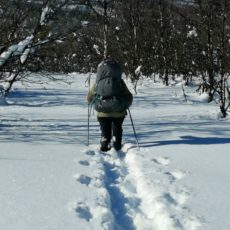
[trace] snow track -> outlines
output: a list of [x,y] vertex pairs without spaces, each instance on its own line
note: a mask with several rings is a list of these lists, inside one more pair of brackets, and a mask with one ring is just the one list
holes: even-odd
[[73,175],[77,182],[93,190],[97,198],[92,201],[89,197],[85,200],[79,200],[72,206],[71,210],[74,210],[79,218],[89,222],[94,226],[99,226],[100,229],[111,230],[175,230],[179,229],[192,230],[198,229],[200,225],[199,218],[195,217],[185,205],[190,196],[191,191],[184,186],[178,186],[177,181],[181,180],[190,173],[177,169],[169,169],[170,161],[168,157],[158,157],[151,159],[152,165],[147,161],[145,165],[144,154],[142,151],[137,151],[132,144],[125,144],[121,152],[117,152],[112,150],[105,154],[95,150],[85,150],[86,159],[83,159],[78,162],[82,166],[90,168],[88,175]]
[[[0,179],[1,183],[0,198],[0,226],[2,230],[109,230],[199,230],[230,230],[230,224],[229,216],[230,210],[230,201],[229,197],[230,185],[229,157],[230,139],[230,123],[229,118],[217,120],[218,108],[216,103],[203,103],[201,97],[197,95],[196,87],[185,87],[188,101],[184,100],[180,80],[170,87],[166,87],[150,78],[140,80],[131,111],[141,147],[140,152],[130,143],[134,141],[133,129],[129,117],[123,123],[125,145],[123,149],[123,154],[117,154],[112,150],[103,155],[97,150],[101,131],[95,115],[90,119],[90,147],[85,147],[87,131],[87,105],[85,98],[88,89],[85,85],[86,74],[74,74],[65,78],[74,83],[68,85],[53,81],[46,85],[22,84],[18,82],[1,107],[0,140],[1,144],[0,153]],[[33,75],[31,79],[40,79],[38,75]],[[129,88],[134,88],[130,83]]]

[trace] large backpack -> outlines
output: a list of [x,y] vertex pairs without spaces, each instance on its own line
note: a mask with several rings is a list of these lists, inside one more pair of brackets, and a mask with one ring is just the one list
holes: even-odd
[[124,84],[125,84],[122,79],[122,69],[120,65],[117,61],[111,60],[107,60],[100,63],[100,64],[97,71],[96,83],[94,99],[94,106],[96,111],[101,112],[109,113],[112,112],[121,112],[127,109],[128,107],[128,102],[126,97],[125,96],[125,89]]

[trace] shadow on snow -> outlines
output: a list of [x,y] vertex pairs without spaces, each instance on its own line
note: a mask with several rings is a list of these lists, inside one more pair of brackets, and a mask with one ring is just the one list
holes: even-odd
[[201,145],[220,144],[226,144],[230,143],[230,138],[211,137],[204,137],[186,136],[181,136],[179,140],[167,140],[148,142],[143,142],[141,143],[141,147],[151,147],[167,145],[176,145],[180,144],[195,145]]
[[120,192],[119,186],[116,186],[117,182],[117,178],[118,180],[120,175],[118,171],[117,173],[116,167],[108,162],[104,162],[105,176],[106,174],[105,182],[106,188],[109,194],[111,202],[111,208],[115,221],[115,229],[120,230],[132,230],[136,229],[134,227],[132,218],[127,214],[127,210],[126,205],[129,201],[125,197],[121,191]]

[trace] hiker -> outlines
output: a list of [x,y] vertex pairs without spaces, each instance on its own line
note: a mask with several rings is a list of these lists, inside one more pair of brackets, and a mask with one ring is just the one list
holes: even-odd
[[111,149],[111,140],[113,136],[113,146],[116,151],[120,150],[122,146],[122,135],[123,131],[122,126],[124,119],[127,114],[126,110],[130,107],[132,103],[133,97],[122,78],[122,68],[118,61],[110,57],[103,60],[98,66],[96,79],[95,83],[89,91],[87,98],[88,102],[92,103],[94,107],[97,112],[97,118],[100,125],[101,133],[100,147],[101,151],[106,152]]

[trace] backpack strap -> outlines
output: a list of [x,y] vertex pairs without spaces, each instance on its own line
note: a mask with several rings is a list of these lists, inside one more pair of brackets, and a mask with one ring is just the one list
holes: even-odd
[[102,77],[97,81],[99,82],[104,79],[108,78],[112,78],[113,77],[107,75]]

